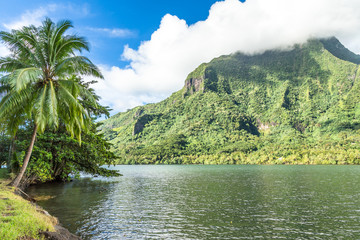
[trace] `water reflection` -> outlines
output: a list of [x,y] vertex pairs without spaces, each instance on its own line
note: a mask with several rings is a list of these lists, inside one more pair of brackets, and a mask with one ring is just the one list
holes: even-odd
[[54,185],[42,185],[30,189],[31,195],[51,195],[56,197],[38,203],[60,219],[65,226],[85,239],[240,239],[266,238],[303,239],[356,238],[360,237],[360,185],[360,166],[118,166],[124,177],[110,178],[83,179],[69,183]]

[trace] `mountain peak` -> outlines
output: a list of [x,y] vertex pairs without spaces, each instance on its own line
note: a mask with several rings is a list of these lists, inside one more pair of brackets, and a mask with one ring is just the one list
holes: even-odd
[[[314,39],[285,51],[277,49],[254,55],[239,53],[219,57],[201,65],[187,76],[184,88],[160,103],[142,106],[140,115],[138,108],[117,115],[105,121],[102,127],[104,134],[114,145],[114,151],[122,157],[121,163],[306,163],[349,163],[360,162],[355,156],[360,156],[360,142],[354,139],[360,139],[360,91],[359,56],[349,51],[335,38],[318,40]],[[341,156],[333,153],[341,152]]]
[[335,56],[342,60],[351,62],[356,64],[360,64],[360,55],[358,55],[352,52],[348,49],[335,37],[333,37],[326,39],[322,39],[320,40],[323,44],[325,48],[326,49]]

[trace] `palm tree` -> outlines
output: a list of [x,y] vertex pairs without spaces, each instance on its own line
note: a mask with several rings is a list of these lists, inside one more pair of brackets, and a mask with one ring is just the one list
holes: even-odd
[[66,31],[74,26],[69,20],[60,21],[56,24],[47,18],[42,23],[41,27],[30,26],[8,32],[0,31],[0,40],[11,50],[11,56],[0,58],[0,72],[5,73],[0,80],[0,84],[6,88],[6,94],[0,101],[0,121],[14,123],[8,119],[13,119],[17,116],[26,119],[28,123],[33,125],[33,131],[29,146],[19,173],[12,185],[17,187],[24,174],[32,152],[37,133],[42,133],[46,127],[57,128],[60,122],[66,125],[66,129],[72,137],[76,136],[81,142],[81,131],[86,129],[91,120],[89,114],[81,104],[81,98],[86,98],[95,101],[91,92],[81,85],[75,78],[80,75],[88,75],[103,78],[98,68],[86,57],[78,55],[84,50],[89,51],[89,43],[82,37],[75,35],[65,35]]

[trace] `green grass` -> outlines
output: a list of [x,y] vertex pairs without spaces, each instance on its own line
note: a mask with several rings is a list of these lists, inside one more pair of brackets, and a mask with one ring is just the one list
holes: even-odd
[[6,169],[0,169],[0,239],[13,240],[19,239],[23,237],[30,237],[36,239],[42,239],[39,236],[39,231],[54,231],[54,225],[58,222],[55,218],[42,214],[37,207],[14,193],[14,188],[6,186],[9,181],[7,178],[7,173]]

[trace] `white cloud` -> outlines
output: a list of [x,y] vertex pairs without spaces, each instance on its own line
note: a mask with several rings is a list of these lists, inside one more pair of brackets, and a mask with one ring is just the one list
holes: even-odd
[[[248,53],[258,53],[273,48],[285,48],[305,41],[311,37],[326,37],[336,35],[347,47],[356,52],[360,52],[360,20],[360,1],[354,0],[249,0],[244,4],[236,0],[226,0],[215,3],[210,9],[208,18],[204,21],[200,21],[190,26],[183,20],[168,14],[164,16],[159,27],[152,35],[150,40],[142,42],[138,49],[133,49],[125,46],[122,58],[130,62],[129,67],[121,68],[114,66],[100,66],[106,79],[95,85],[96,92],[103,98],[103,104],[109,105],[117,111],[122,111],[145,102],[156,102],[165,98],[173,92],[182,88],[186,76],[200,64],[209,61],[215,57],[237,51],[242,51]],[[46,13],[40,9],[36,12],[28,12],[19,19],[23,22],[36,23]],[[112,29],[102,29],[109,34],[120,35],[125,33]],[[21,24],[12,23],[16,26]]]
[[103,99],[103,103],[111,106],[117,111],[122,111],[128,108],[148,102],[155,102],[163,99],[173,92],[182,88],[186,76],[200,64],[209,61],[215,57],[239,51],[250,53],[259,53],[268,49],[289,47],[295,43],[305,42],[309,37],[328,37],[334,35],[338,37],[353,50],[360,53],[360,32],[355,30],[360,29],[360,0],[316,0],[299,0],[295,1],[283,0],[252,0],[242,3],[237,0],[225,0],[214,4],[211,8],[207,19],[188,26],[185,21],[168,14],[164,16],[158,29],[152,35],[150,40],[142,43],[136,51],[125,45],[123,59],[130,61],[130,65],[125,70],[115,66],[111,67],[101,67],[106,79],[94,87]]
[[123,55],[124,60],[130,61],[130,67],[123,69],[114,66],[110,68],[101,67],[106,79],[94,87],[103,99],[103,103],[111,106],[117,111],[122,111],[128,108],[148,102],[155,102],[163,99],[181,88],[187,75],[201,63],[210,61],[214,57],[239,51],[250,53],[259,53],[268,49],[289,47],[295,43],[305,42],[309,37],[327,37],[335,35],[355,51],[360,52],[360,32],[355,30],[360,28],[360,1],[354,0],[344,0],[340,1],[330,0],[304,0],[300,1],[278,0],[252,0],[242,3],[237,0],[227,0],[213,4],[211,8],[207,19],[188,26],[185,21],[168,14],[164,16],[158,29],[152,35],[150,40],[142,43],[136,51],[126,46]]
[[[69,15],[74,15],[78,17],[85,17],[90,14],[90,10],[88,4],[77,5],[70,3],[65,4],[49,4],[32,10],[28,10],[16,18],[17,20],[10,22],[1,24],[8,31],[14,29],[19,29],[25,26],[33,25],[37,26],[41,25],[41,24],[45,17],[51,15],[52,19],[55,15],[57,16],[63,14]],[[10,52],[4,44],[0,43],[0,57],[8,56]]]
[[90,13],[89,5],[85,3],[80,5],[81,4],[66,3],[68,4],[60,3],[56,4],[50,4],[40,7],[36,9],[30,10],[25,11],[20,17],[16,17],[16,20],[9,23],[4,23],[3,26],[8,30],[16,29],[20,29],[21,27],[26,26],[32,25],[39,26],[46,16],[51,17],[52,21],[59,16],[63,16],[63,15],[75,17],[79,18],[88,16]]
[[122,38],[134,37],[136,34],[135,32],[128,29],[115,28],[109,29],[111,28],[87,28],[90,30],[95,32],[104,33],[109,36],[111,37]]
[[37,9],[30,11],[29,10],[20,16],[20,19],[14,21],[10,23],[4,24],[3,25],[6,29],[10,30],[15,29],[19,29],[23,27],[23,26],[34,25],[36,26],[41,25],[41,22],[46,15],[48,15],[48,13],[53,12],[59,7],[55,4],[51,4],[44,7],[41,7]]

